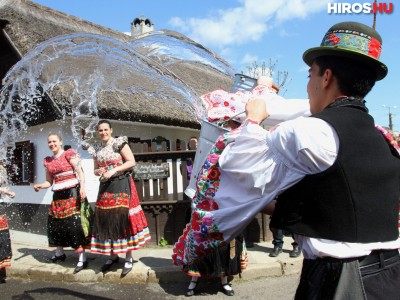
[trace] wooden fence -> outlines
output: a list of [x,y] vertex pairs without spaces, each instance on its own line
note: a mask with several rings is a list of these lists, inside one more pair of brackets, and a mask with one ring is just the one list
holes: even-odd
[[[139,153],[135,151],[135,158],[138,166],[137,171],[141,174],[135,174],[135,185],[138,192],[141,205],[146,214],[153,242],[158,244],[163,237],[170,245],[177,241],[190,217],[190,209],[191,199],[184,195],[183,191],[188,184],[187,175],[186,161],[189,157],[194,161],[195,151],[175,151],[147,152]],[[265,241],[271,239],[271,234],[268,227],[269,219],[266,215],[260,213],[257,216],[246,229],[247,240],[251,242]],[[168,171],[164,170],[168,164]]]
[[186,160],[189,158],[194,159],[195,151],[173,151],[149,152],[139,153],[136,150],[135,157],[137,164],[134,180],[142,207],[146,214],[153,242],[158,244],[162,238],[168,241],[169,244],[173,244],[181,234],[186,224],[189,220],[190,206],[191,200],[187,198],[183,192],[188,183],[187,176]]

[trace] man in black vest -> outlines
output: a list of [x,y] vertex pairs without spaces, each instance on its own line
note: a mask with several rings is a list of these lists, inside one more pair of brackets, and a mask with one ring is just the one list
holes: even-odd
[[[263,171],[267,175],[264,184],[266,189],[273,191],[276,185],[279,195],[270,225],[294,233],[304,256],[303,268],[295,299],[400,299],[400,273],[398,217],[398,209],[400,193],[400,162],[398,152],[375,126],[363,99],[370,92],[376,81],[383,79],[388,73],[386,65],[379,61],[382,39],[374,29],[356,22],[342,22],[331,27],[326,34],[320,47],[311,48],[304,53],[303,59],[310,66],[307,90],[309,97],[311,116],[281,123],[274,131],[263,133],[258,124],[268,117],[265,101],[257,99],[250,101],[246,108],[249,126],[241,134],[228,157],[220,159],[222,169],[234,169],[231,164],[240,154],[240,140],[248,142],[252,134],[257,135],[261,145],[265,145],[264,156],[270,156]],[[260,176],[254,181],[261,186]],[[259,135],[266,135],[263,140]],[[256,155],[253,150],[252,157]]]

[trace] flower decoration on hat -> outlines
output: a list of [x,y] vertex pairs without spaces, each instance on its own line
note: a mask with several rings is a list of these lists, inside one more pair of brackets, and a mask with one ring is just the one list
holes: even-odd
[[327,31],[319,47],[314,47],[305,51],[303,55],[303,60],[310,66],[316,58],[322,56],[340,56],[360,61],[374,69],[377,76],[377,80],[381,80],[387,75],[388,71],[387,66],[379,60],[382,49],[382,38],[376,30],[364,24],[356,22],[342,22],[334,25]]

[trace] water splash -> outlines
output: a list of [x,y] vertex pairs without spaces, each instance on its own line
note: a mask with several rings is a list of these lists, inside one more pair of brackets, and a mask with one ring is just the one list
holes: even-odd
[[29,125],[46,116],[41,115],[41,108],[43,104],[43,99],[47,97],[51,106],[50,110],[55,112],[59,119],[65,120],[71,118],[71,131],[78,146],[82,141],[81,137],[83,129],[89,141],[93,136],[98,119],[98,107],[100,94],[113,93],[144,95],[172,101],[183,109],[193,114],[200,120],[204,114],[204,108],[198,95],[179,78],[166,68],[134,50],[131,46],[114,39],[92,34],[75,34],[53,38],[40,44],[19,61],[5,76],[0,96],[1,111],[0,116],[0,139],[1,155],[5,154],[5,147],[10,147],[22,131],[26,131]]
[[198,44],[186,39],[178,34],[175,36],[168,34],[168,31],[153,31],[139,36],[134,40],[130,44],[135,50],[166,66],[176,63],[176,62],[189,61],[197,62],[211,67],[229,76],[233,77],[235,73],[234,69],[230,65],[202,46]]

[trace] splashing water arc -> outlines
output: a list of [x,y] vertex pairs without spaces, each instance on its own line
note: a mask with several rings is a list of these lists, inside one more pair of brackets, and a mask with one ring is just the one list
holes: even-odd
[[202,46],[176,33],[174,34],[168,31],[151,31],[135,38],[130,44],[135,50],[167,67],[180,62],[185,61],[197,62],[215,69],[229,76],[234,77],[235,71],[229,64]]
[[[1,155],[5,155],[5,148],[12,146],[21,131],[26,131],[30,123],[35,121],[40,116],[40,105],[46,95],[57,95],[51,103],[55,111],[64,119],[71,118],[71,129],[77,146],[81,143],[81,131],[85,130],[87,139],[93,138],[95,126],[98,120],[98,105],[100,96],[109,93],[145,95],[173,102],[196,117],[200,121],[204,115],[204,109],[199,96],[183,81],[165,67],[134,50],[131,46],[114,39],[92,34],[72,34],[51,39],[39,45],[22,58],[5,76],[0,96],[1,111],[0,116],[0,139]],[[66,96],[65,90],[69,91]]]

